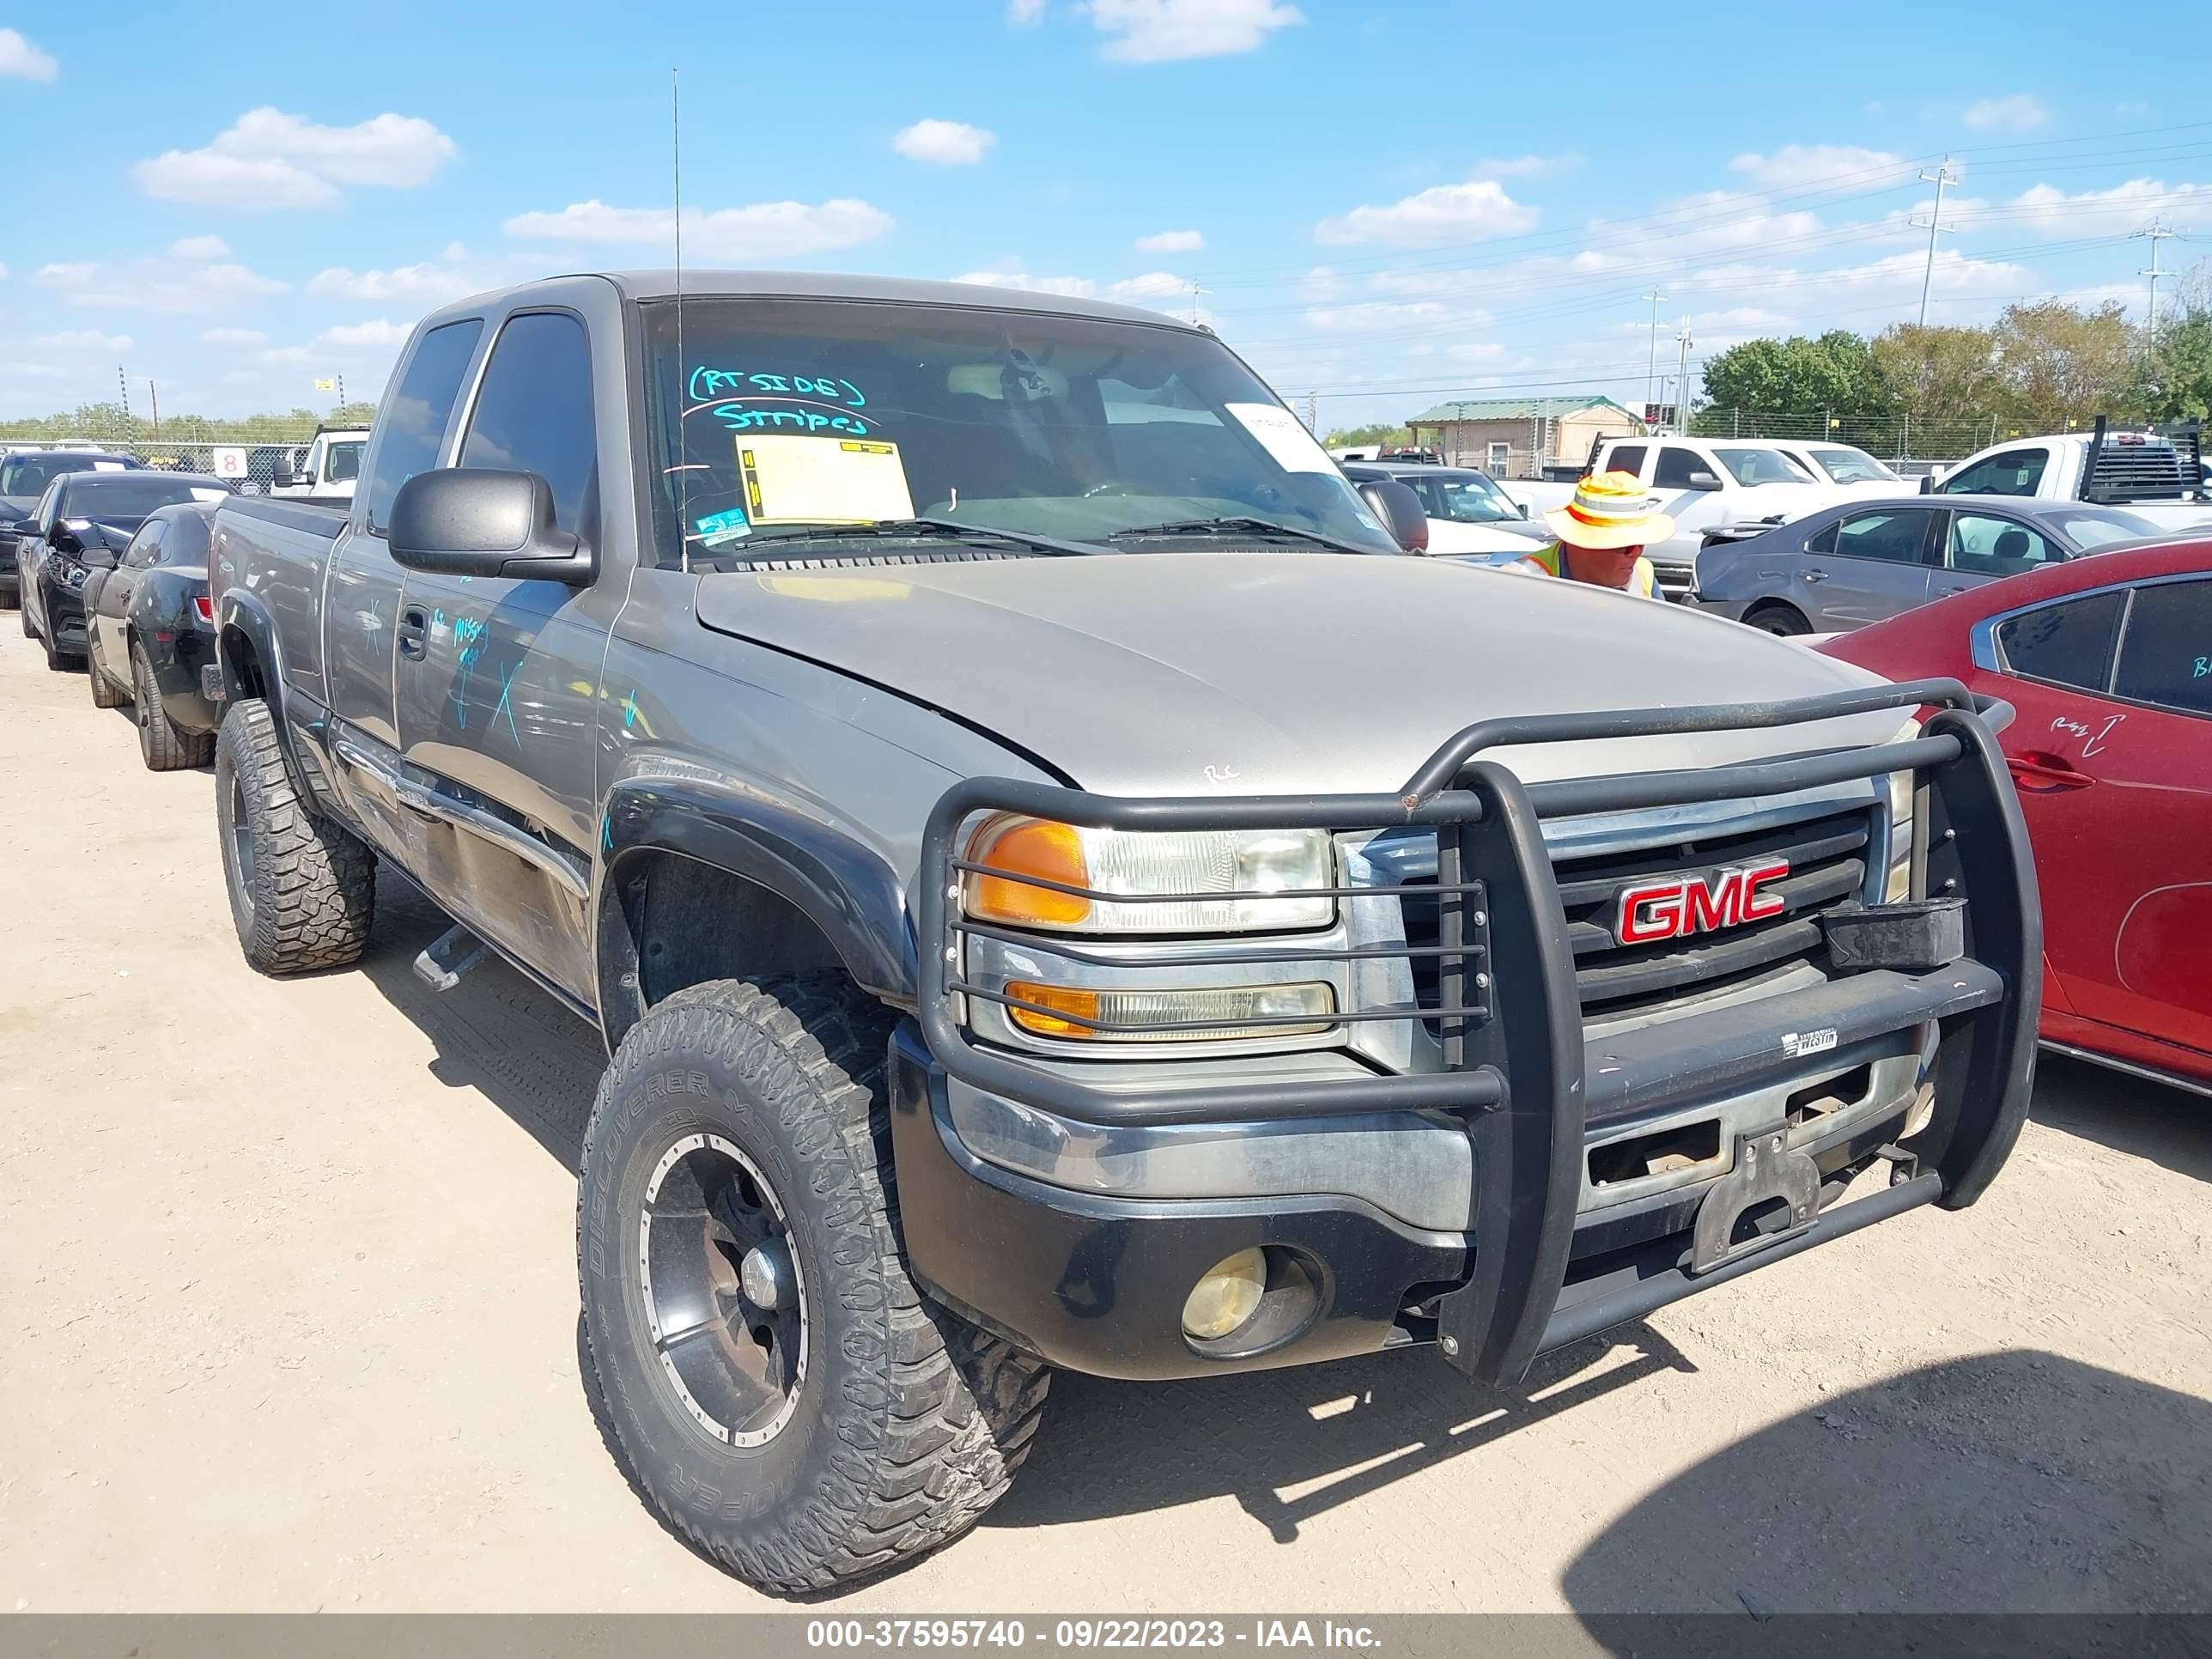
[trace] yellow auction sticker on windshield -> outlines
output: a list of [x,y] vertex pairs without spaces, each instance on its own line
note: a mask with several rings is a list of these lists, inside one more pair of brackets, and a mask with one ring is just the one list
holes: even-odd
[[914,517],[911,496],[897,446],[893,442],[788,434],[749,435],[735,441],[744,491],[745,516],[752,525],[865,523]]

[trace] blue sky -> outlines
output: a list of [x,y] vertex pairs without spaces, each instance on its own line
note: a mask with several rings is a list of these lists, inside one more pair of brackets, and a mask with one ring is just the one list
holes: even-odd
[[119,362],[139,410],[150,377],[166,407],[222,414],[330,402],[313,380],[343,374],[349,395],[374,395],[415,318],[459,294],[557,270],[668,262],[669,69],[683,70],[687,262],[966,277],[1121,298],[1205,316],[1297,406],[1315,392],[1324,426],[1403,414],[1484,389],[1643,397],[1655,287],[1664,365],[1686,319],[1697,359],[1753,334],[1909,321],[1918,305],[1933,190],[1915,175],[1954,155],[1929,320],[1983,321],[2018,297],[2119,298],[2141,313],[2154,216],[2204,237],[2163,246],[2177,270],[2211,251],[2212,105],[2200,70],[2212,23],[2187,8],[2160,10],[2156,57],[2142,27],[2104,28],[2077,4],[1545,8],[1273,0],[936,0],[485,7],[46,6],[10,15],[0,0],[0,106],[14,138],[0,258],[0,416],[40,413],[114,394]]

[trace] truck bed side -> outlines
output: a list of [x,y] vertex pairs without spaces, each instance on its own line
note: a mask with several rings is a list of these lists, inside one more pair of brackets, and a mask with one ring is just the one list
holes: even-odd
[[336,540],[347,521],[347,506],[283,498],[239,497],[223,502],[216,517],[210,553],[210,591],[219,618],[235,617],[265,629],[267,639],[256,644],[276,659],[263,664],[264,672],[320,701],[324,696],[321,613],[326,571]]

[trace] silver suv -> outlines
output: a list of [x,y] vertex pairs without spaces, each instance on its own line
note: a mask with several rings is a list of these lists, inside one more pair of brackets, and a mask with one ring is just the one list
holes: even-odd
[[878,1571],[961,1534],[1006,1488],[1036,1433],[1051,1366],[1123,1377],[1204,1376],[1425,1346],[1473,1378],[1510,1383],[1538,1354],[1921,1204],[1971,1204],[2003,1163],[2026,1110],[2041,957],[2031,866],[1990,724],[1955,681],[1904,685],[1697,615],[1569,584],[1397,555],[1370,503],[1222,341],[1153,313],[942,284],[716,272],[572,276],[456,302],[422,320],[399,363],[349,509],[261,498],[224,502],[213,548],[222,717],[214,787],[226,884],[246,959],[270,974],[334,967],[364,948],[383,860],[457,919],[417,967],[441,987],[491,951],[601,1028],[611,1055],[583,1149],[576,1247],[592,1373],[623,1455],[672,1525],[754,1584],[800,1593]]

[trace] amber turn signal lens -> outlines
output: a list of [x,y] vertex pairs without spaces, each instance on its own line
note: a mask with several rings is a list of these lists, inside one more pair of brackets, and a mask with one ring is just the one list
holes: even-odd
[[[1095,991],[1048,986],[1024,981],[1010,981],[1004,989],[1006,995],[1057,1012],[1042,1013],[1034,1009],[1010,1006],[1006,1012],[1018,1025],[1035,1034],[1059,1037],[1088,1038],[1098,1035],[1091,1026],[1078,1022],[1100,1020],[1100,1000]],[[1075,1015],[1075,1019],[1063,1018],[1060,1015]]]
[[1036,878],[1075,888],[1091,885],[1080,835],[1072,825],[1044,820],[1013,818],[985,824],[970,844],[969,861],[989,865],[996,873],[970,875],[967,908],[976,917],[1016,924],[1071,926],[1085,921],[1091,908],[1090,899],[1034,884],[1019,878]]

